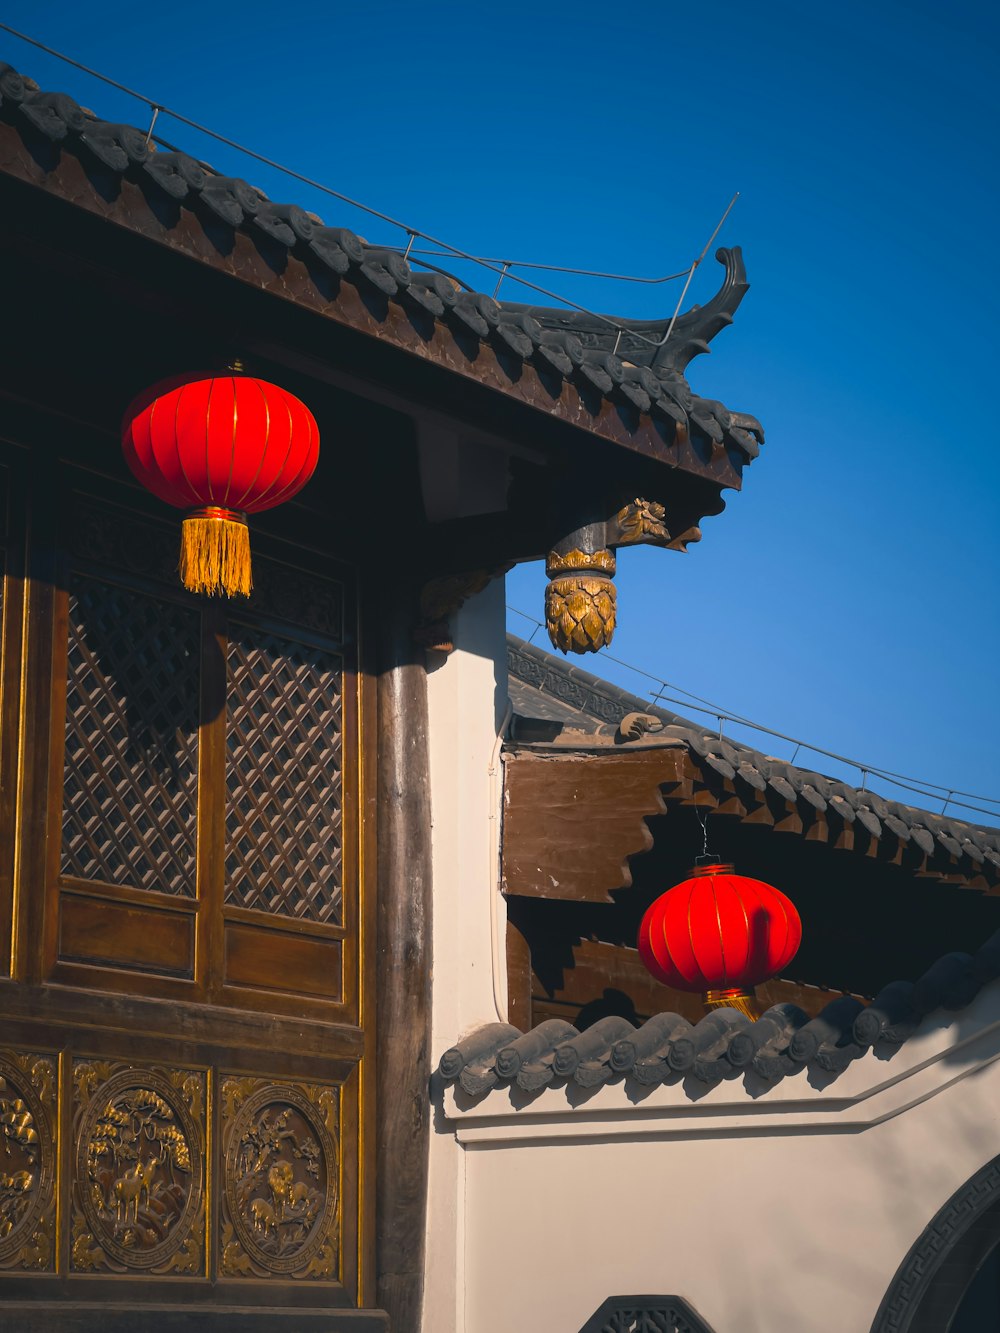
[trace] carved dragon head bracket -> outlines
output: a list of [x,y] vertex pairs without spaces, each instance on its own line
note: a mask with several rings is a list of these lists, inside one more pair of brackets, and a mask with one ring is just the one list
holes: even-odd
[[614,548],[642,544],[681,548],[701,535],[693,528],[676,538],[667,527],[665,506],[656,501],[636,497],[603,521],[591,522],[572,531],[549,551],[545,567],[549,580],[545,594],[545,620],[551,643],[561,652],[583,654],[598,651],[611,643],[617,620],[616,589],[613,580],[617,565]]

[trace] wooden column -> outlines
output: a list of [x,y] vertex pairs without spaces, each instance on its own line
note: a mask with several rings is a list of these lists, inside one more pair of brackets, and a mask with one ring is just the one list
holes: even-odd
[[378,831],[376,1260],[378,1305],[390,1314],[393,1333],[419,1333],[422,1306],[430,1117],[431,825],[427,685],[423,653],[410,639],[418,608],[416,598],[383,609],[378,698]]

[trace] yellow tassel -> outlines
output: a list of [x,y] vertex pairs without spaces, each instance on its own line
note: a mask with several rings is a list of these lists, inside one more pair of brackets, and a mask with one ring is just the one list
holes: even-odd
[[181,583],[191,592],[212,596],[217,595],[249,597],[252,589],[252,577],[249,535],[245,514],[216,506],[192,512],[183,520],[179,568]]
[[752,1021],[756,1021],[760,1016],[759,1007],[753,992],[740,989],[729,989],[725,990],[709,990],[702,997],[705,1008],[710,1012],[714,1009],[723,1007],[735,1009]]

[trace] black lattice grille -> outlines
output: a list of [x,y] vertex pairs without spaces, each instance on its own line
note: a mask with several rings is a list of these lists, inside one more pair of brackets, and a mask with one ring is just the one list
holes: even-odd
[[233,626],[229,647],[226,902],[236,906],[317,922],[339,922],[341,902],[340,699],[341,660],[336,655],[248,627]]
[[62,873],[69,876],[193,897],[195,892],[199,662],[199,625],[195,612],[78,575],[70,589],[63,821]]
[[676,1296],[611,1297],[586,1323],[580,1333],[711,1333],[711,1329],[686,1301]]

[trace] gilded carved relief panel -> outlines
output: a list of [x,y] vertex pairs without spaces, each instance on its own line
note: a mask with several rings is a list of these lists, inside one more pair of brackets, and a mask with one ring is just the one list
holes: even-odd
[[[207,1238],[209,1071],[74,1058],[70,1063],[67,1093],[72,1095],[72,1139],[64,1158],[69,1180],[69,1273],[84,1275],[207,1277]],[[341,1087],[222,1074],[217,1082],[220,1146],[218,1156],[219,1244],[216,1254],[220,1278],[341,1281]],[[57,1056],[0,1049],[0,1270],[54,1272],[57,1264],[56,1194],[59,1081]]]
[[55,1135],[57,1099],[57,1068],[55,1056],[2,1050],[0,1054],[0,1267],[7,1270],[52,1271],[55,1260]]
[[301,1084],[272,1084],[260,1079],[223,1076],[221,1083],[222,1159],[220,1276],[233,1278],[280,1276],[286,1279],[340,1279],[340,1155],[339,1151],[340,1089],[332,1086]]
[[95,1061],[76,1061],[73,1066],[74,1110],[74,1166],[70,1267],[71,1271],[205,1275],[205,1159],[207,1091],[205,1070],[145,1068]]

